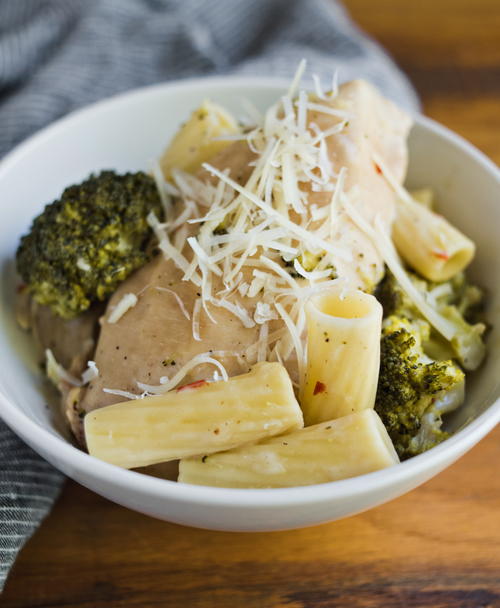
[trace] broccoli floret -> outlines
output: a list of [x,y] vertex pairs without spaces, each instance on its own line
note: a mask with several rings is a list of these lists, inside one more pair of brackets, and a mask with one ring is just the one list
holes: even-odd
[[443,303],[456,305],[459,310],[464,316],[468,317],[475,313],[479,312],[483,299],[483,294],[480,289],[467,283],[464,272],[460,272],[443,285],[449,285],[449,289],[443,291],[438,297]]
[[[394,315],[409,319],[418,318],[422,317],[415,307],[412,300],[408,297],[392,273],[387,269],[384,277],[375,290],[375,296],[383,306],[384,317]],[[407,272],[409,277],[420,291],[427,291],[427,283],[412,272]]]
[[92,175],[81,184],[67,187],[59,199],[46,206],[43,212],[34,220],[29,233],[22,237],[16,257],[18,271],[28,286],[34,299],[41,304],[49,306],[57,315],[67,319],[75,317],[90,307],[93,302],[107,299],[122,281],[148,260],[147,246],[152,233],[146,218],[151,211],[161,215],[161,204],[154,180],[142,172],[119,175],[112,171],[104,171],[97,175]]
[[[408,273],[415,286],[424,295],[431,306],[454,326],[454,334],[449,343],[435,331],[431,331],[429,338],[425,340],[424,349],[433,359],[457,359],[466,370],[474,370],[479,366],[485,355],[483,336],[486,327],[483,322],[478,322],[483,309],[484,295],[479,288],[468,284],[463,273],[459,273],[449,281],[440,283],[429,282],[412,273]],[[411,320],[422,319],[421,315],[390,272],[388,272],[377,288],[376,295],[384,309],[384,315],[394,315]]]
[[375,408],[387,429],[401,460],[420,453],[440,442],[448,436],[441,428],[441,415],[458,407],[463,400],[464,390],[464,374],[457,365],[450,360],[444,361],[434,361],[425,354],[422,347],[422,341],[428,338],[429,326],[425,321],[412,322],[405,318],[390,316],[384,320],[381,343],[381,359],[380,372],[375,404]]

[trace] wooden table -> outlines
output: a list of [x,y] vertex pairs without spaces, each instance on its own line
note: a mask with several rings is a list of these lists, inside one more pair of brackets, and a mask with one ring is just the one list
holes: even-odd
[[[426,485],[388,504],[343,521],[304,530],[251,535],[195,530],[157,521],[117,506],[69,481],[53,511],[21,553],[0,602],[4,608],[58,607],[75,606],[82,608],[180,606],[191,608],[312,608],[335,607],[366,608],[423,608],[500,608],[500,427],[463,458]],[[500,1],[494,0],[349,0],[347,4],[357,22],[387,47],[417,85],[427,113],[469,139],[498,163],[500,159]]]

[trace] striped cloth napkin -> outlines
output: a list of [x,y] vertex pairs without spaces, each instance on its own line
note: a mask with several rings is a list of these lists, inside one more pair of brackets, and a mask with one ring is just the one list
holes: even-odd
[[[234,74],[292,76],[301,58],[308,60],[310,70],[328,82],[337,68],[341,81],[361,77],[369,79],[403,107],[414,109],[418,107],[417,97],[406,79],[383,51],[354,26],[341,6],[332,0],[38,0],[9,0],[0,2],[0,157],[33,132],[74,109],[107,96],[136,87],[195,75]],[[50,509],[59,492],[63,478],[10,432],[0,420],[0,590],[19,551]]]

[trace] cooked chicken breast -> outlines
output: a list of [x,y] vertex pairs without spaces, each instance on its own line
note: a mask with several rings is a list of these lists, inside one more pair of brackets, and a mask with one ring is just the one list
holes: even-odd
[[74,319],[66,320],[54,314],[49,307],[38,304],[31,296],[27,290],[23,290],[18,295],[16,303],[16,315],[18,323],[22,328],[31,331],[39,351],[38,355],[41,361],[45,360],[45,350],[50,349],[59,363],[73,375],[78,376],[87,368],[87,361],[91,358],[96,346],[98,331],[98,319],[105,309],[104,305],[97,304],[83,314]]
[[[72,411],[87,412],[106,405],[122,401],[123,397],[103,392],[105,388],[140,393],[136,383],[158,384],[162,376],[171,376],[197,354],[214,351],[230,353],[216,356],[231,376],[248,370],[247,349],[258,340],[260,325],[246,329],[237,317],[225,309],[208,305],[215,322],[211,321],[203,310],[200,315],[199,341],[194,338],[192,320],[187,319],[176,297],[180,299],[190,315],[200,294],[194,282],[183,280],[183,273],[172,260],[166,260],[161,254],[125,281],[113,296],[101,321],[101,330],[94,358],[99,370],[99,377],[86,387],[72,391],[67,401],[69,417],[73,422],[73,432],[82,440],[80,418],[71,415]],[[389,228],[394,215],[395,198],[374,160],[374,154],[380,156],[399,181],[404,179],[407,163],[406,137],[411,124],[409,117],[382,96],[367,82],[355,81],[342,86],[338,95],[330,104],[352,116],[343,132],[328,137],[327,143],[328,154],[335,170],[346,169],[345,189],[357,210],[370,222],[378,214]],[[334,260],[338,275],[347,277],[354,286],[364,288],[373,287],[383,275],[383,262],[366,235],[360,231],[340,207],[331,238],[353,253],[352,261]],[[221,169],[230,169],[230,175],[240,183],[245,183],[254,167],[248,165],[255,157],[245,142],[238,142],[225,149],[212,164]],[[107,319],[124,295],[130,293],[138,295],[138,303],[115,323],[109,323]],[[340,118],[310,110],[308,118],[324,131],[339,122]],[[209,365],[199,365],[184,378],[183,383],[211,377],[216,369]],[[311,192],[309,185],[304,184],[310,203],[319,206],[330,204],[331,193]],[[252,318],[258,298],[248,298],[232,294],[232,300],[245,308]],[[296,361],[291,357],[286,363],[293,380],[297,378]],[[283,327],[281,319],[270,322],[270,332]],[[222,279],[217,279],[213,286],[213,293],[223,289]],[[190,224],[190,234],[195,234],[198,224]],[[183,254],[189,259],[190,249],[186,247]]]
[[[336,109],[344,111],[350,116],[348,123],[340,133],[330,136],[327,140],[328,155],[336,173],[345,168],[344,191],[349,194],[352,204],[365,220],[371,222],[378,214],[389,231],[395,214],[395,195],[373,157],[379,156],[397,180],[402,183],[406,175],[408,161],[407,136],[412,123],[410,117],[390,101],[382,97],[375,87],[363,80],[356,80],[342,85],[338,95],[330,105]],[[344,260],[339,257],[334,260],[338,276],[345,277],[356,287],[363,289],[372,287],[381,280],[384,273],[384,263],[367,235],[356,226],[340,206],[337,210],[331,238],[341,249],[352,252],[352,260]],[[326,130],[342,120],[325,114],[309,111],[308,122],[316,123],[321,130]],[[331,196],[327,193],[310,192],[309,203],[321,206],[330,204]]]

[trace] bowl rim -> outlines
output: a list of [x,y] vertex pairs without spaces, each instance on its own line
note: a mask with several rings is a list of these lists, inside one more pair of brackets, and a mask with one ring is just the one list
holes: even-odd
[[[75,476],[93,478],[100,482],[154,496],[163,500],[194,503],[200,505],[264,508],[286,506],[300,506],[358,496],[393,486],[407,479],[414,478],[452,462],[471,448],[500,422],[500,398],[495,401],[478,417],[443,443],[420,455],[386,469],[348,479],[312,485],[286,488],[252,489],[235,489],[193,485],[157,478],[131,470],[127,470],[94,458],[68,442],[63,438],[44,428],[15,406],[4,393],[0,383],[0,416],[8,426],[37,452],[49,454],[54,460],[64,462]],[[259,87],[280,93],[287,88],[289,81],[281,78],[242,76],[215,76],[172,81],[138,88],[115,95],[78,109],[48,125],[19,144],[0,161],[0,180],[27,154],[64,129],[68,124],[114,105],[176,89],[194,90],[209,86],[227,89]],[[414,113],[412,117],[416,125],[434,133],[459,148],[492,175],[500,183],[500,172],[493,161],[462,137],[431,119]]]

